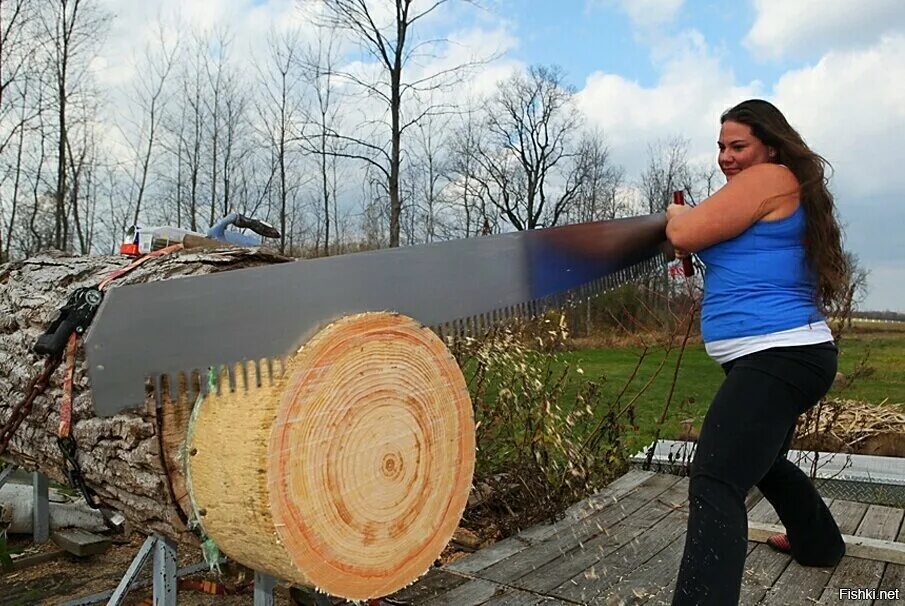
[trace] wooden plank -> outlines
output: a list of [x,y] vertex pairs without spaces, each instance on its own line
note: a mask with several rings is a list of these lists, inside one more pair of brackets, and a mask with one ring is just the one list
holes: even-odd
[[473,579],[451,591],[423,602],[416,602],[420,605],[427,606],[475,606],[492,603],[494,596],[507,592],[517,601],[513,603],[523,606],[530,604],[541,604],[545,606],[564,606],[571,603],[549,596],[544,596],[531,592],[521,591],[508,586],[483,579]]
[[781,575],[792,560],[791,556],[777,552],[767,545],[750,543],[751,549],[746,560],[740,591],[739,605],[751,605],[758,604],[767,592]]
[[507,587],[492,581],[481,579],[474,579],[449,591],[423,602],[424,606],[444,606],[454,604],[458,606],[478,606],[497,594],[505,591]]
[[[637,470],[632,470],[610,483],[605,489],[566,509],[564,522],[569,519],[576,521],[580,520],[616,502],[619,497],[629,492],[654,476],[656,472]],[[526,536],[532,533],[525,533]]]
[[[607,597],[613,595],[613,586],[634,573],[639,576],[632,583],[636,585],[655,580],[639,572],[642,567],[679,538],[683,537],[687,528],[687,512],[674,511],[646,531],[618,549],[604,556],[592,566],[559,587],[554,591],[555,595],[593,604],[597,603],[596,598],[602,596]],[[630,590],[623,594],[627,597],[633,595],[634,591]],[[656,590],[662,589],[657,582]]]
[[[886,566],[885,562],[866,559],[860,559],[856,557],[845,557],[836,568],[821,596],[821,601],[826,602],[841,603],[846,605],[861,604],[870,604],[873,600],[852,600],[850,595],[840,593],[840,588],[874,589],[878,587]],[[883,540],[885,542],[895,539],[900,529],[905,511],[900,509],[871,504],[856,532],[857,537]],[[905,545],[899,544],[902,554],[905,555]]]
[[[894,590],[899,589],[899,599],[905,599],[905,565],[891,564],[887,564],[885,571],[879,585],[879,589],[886,590]],[[889,602],[883,602],[879,601],[874,602],[876,606],[880,606]]]
[[754,506],[755,506],[763,500],[764,500],[764,496],[757,487],[751,489],[746,497],[745,506],[746,510],[750,512]]
[[[824,588],[832,573],[833,569],[829,568],[803,567],[792,560],[778,578],[771,589],[766,592],[762,604],[785,606],[797,604],[810,604],[817,600],[822,593]],[[855,532],[869,507],[865,504],[842,500],[834,500],[830,506],[831,511],[841,532],[849,534]]]
[[779,517],[773,507],[766,498],[761,498],[748,512],[748,518],[749,522],[772,523],[779,523]]
[[[603,542],[612,544],[614,538],[608,537],[609,528],[639,511],[652,500],[676,485],[679,481],[678,477],[659,474],[652,477],[613,505],[575,524],[560,531],[546,540],[518,554],[500,562],[482,571],[481,577],[498,581],[509,582],[532,572],[563,555],[577,549],[590,542],[596,537],[603,536]],[[571,574],[559,580],[570,578]],[[630,540],[631,535],[623,540]]]
[[[606,595],[629,604],[633,603],[670,604],[685,545],[684,533],[638,570],[627,576],[614,586],[607,590]],[[761,599],[766,591],[783,571],[790,558],[777,553],[767,547],[750,544],[748,548],[747,566],[742,586],[741,604],[755,604]],[[773,507],[755,487],[746,500],[749,520],[767,522],[778,521],[779,517]]]
[[[12,571],[19,571],[34,566],[48,562],[63,556],[68,552],[58,548],[43,552],[25,555],[19,554],[11,556],[12,564]],[[4,603],[0,600],[0,604]]]
[[[741,587],[739,605],[749,605],[758,604],[783,572],[792,560],[791,556],[777,552],[767,545],[762,543],[750,545],[754,548],[749,551]],[[749,511],[749,542],[750,540],[750,530],[752,523],[763,523],[774,524],[779,522],[778,514],[767,500],[763,499]],[[832,499],[823,499],[827,506],[832,506]]]
[[672,538],[663,548],[650,556],[645,562],[623,572],[593,598],[591,603],[632,603],[650,598],[662,591],[667,585],[674,584],[684,548],[687,523],[687,515],[681,515],[683,525],[677,536],[663,534],[663,538]]
[[105,552],[111,545],[111,541],[109,537],[74,528],[55,530],[51,538],[57,546],[74,555],[80,557],[84,557]]
[[[879,585],[879,589],[889,590],[893,590],[905,587],[905,565],[891,564],[887,564],[885,571]],[[897,539],[898,542],[905,543],[905,520],[903,520]],[[900,592],[900,599],[905,598],[905,588]],[[877,606],[883,603],[878,601]]]
[[[573,577],[591,567],[604,556],[627,544],[634,538],[644,533],[647,528],[674,511],[675,506],[687,493],[687,480],[680,480],[660,495],[646,502],[646,506],[606,528],[603,532],[569,551],[553,553],[545,552],[544,563],[534,569],[523,567],[517,571],[507,570],[514,578],[507,581],[511,585],[539,593],[574,599],[561,595],[555,588],[566,583]],[[526,603],[518,601],[511,591],[491,602],[497,606],[508,604],[522,606]],[[531,552],[547,545],[540,545],[527,552],[525,556],[532,556]],[[541,562],[542,558],[531,558],[532,561]],[[522,558],[522,564],[528,558]]]
[[[627,568],[632,549],[636,547],[638,551],[634,560],[639,564],[644,562],[665,546],[671,538],[685,531],[685,512],[677,512],[687,495],[688,479],[683,479],[644,507],[577,550],[550,563],[520,581],[520,585],[572,600],[583,601],[599,592]],[[648,537],[652,527],[657,528],[662,519],[665,523],[663,530],[668,536],[658,542],[656,531]],[[666,521],[669,515],[675,516]]]
[[618,500],[654,476],[654,472],[630,471],[613,482],[600,492],[568,510],[566,517],[555,523],[535,526],[446,566],[447,570],[469,573],[473,573],[493,565],[520,552],[532,545],[545,540],[580,521],[606,508],[617,504]]
[[[846,547],[846,557],[877,561],[885,563],[905,564],[905,544],[895,541],[878,539],[847,534],[842,534]],[[751,523],[749,527],[749,541],[764,542],[773,534],[786,532],[783,526],[771,524],[761,524]],[[896,511],[901,511],[894,508],[887,508]],[[884,507],[879,504],[874,507]]]
[[434,568],[415,583],[397,592],[390,597],[401,602],[414,604],[423,602],[433,597],[449,591],[467,582],[467,578],[460,575],[452,574],[440,568]]
[[[643,568],[651,568],[631,575],[609,592],[621,597],[628,603],[647,601],[651,604],[670,604],[685,542],[684,533]],[[739,604],[756,604],[785,568],[791,558],[777,553],[765,545],[749,544]],[[772,506],[755,487],[749,494],[746,500],[749,520],[757,522],[778,522],[779,518]],[[632,588],[630,583],[636,583],[637,591],[628,596],[626,589]],[[637,576],[650,576],[650,581],[634,581]]]

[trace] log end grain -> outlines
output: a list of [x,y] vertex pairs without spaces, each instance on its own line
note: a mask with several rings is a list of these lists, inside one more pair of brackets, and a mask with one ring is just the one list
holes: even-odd
[[206,399],[199,407],[189,440],[189,488],[197,511],[205,510],[200,523],[225,553],[244,564],[291,582],[312,586],[334,595],[357,600],[389,594],[414,581],[430,567],[454,533],[467,501],[474,467],[474,420],[464,377],[440,338],[413,320],[397,314],[377,312],[344,317],[323,329],[286,363],[285,373],[272,385],[252,386]]

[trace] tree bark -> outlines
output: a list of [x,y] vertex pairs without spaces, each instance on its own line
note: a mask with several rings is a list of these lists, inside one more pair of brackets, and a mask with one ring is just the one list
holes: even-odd
[[[80,351],[74,378],[73,435],[78,445],[78,459],[88,485],[96,491],[106,506],[121,512],[136,530],[163,534],[178,541],[197,542],[195,536],[184,527],[186,517],[177,500],[181,473],[167,473],[178,465],[172,454],[174,445],[185,439],[178,426],[187,421],[187,412],[167,407],[158,414],[150,397],[145,410],[101,419],[95,417],[84,360]],[[104,276],[128,263],[122,256],[74,257],[55,252],[0,266],[0,395],[0,423],[6,423],[13,407],[23,398],[26,385],[44,364],[32,351],[31,347],[75,288],[96,285]],[[67,483],[61,470],[62,456],[56,443],[63,370],[58,368],[45,392],[36,399],[31,413],[14,436],[4,457],[27,470],[38,470],[59,483]],[[148,262],[113,283],[111,287],[209,273],[280,262],[286,259],[263,251],[234,250],[184,251]]]

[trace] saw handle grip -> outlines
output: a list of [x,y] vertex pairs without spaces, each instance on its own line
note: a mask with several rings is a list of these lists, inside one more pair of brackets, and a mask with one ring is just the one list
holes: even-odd
[[61,357],[71,334],[75,332],[81,335],[87,330],[103,298],[103,294],[101,290],[95,287],[83,287],[77,289],[72,293],[64,306],[60,308],[58,316],[37,340],[33,347],[33,351],[40,356],[55,358]]
[[[687,255],[682,261],[683,272],[686,277],[690,277],[694,275],[694,268],[691,257]],[[674,191],[673,196],[673,203],[677,205],[685,205],[684,192],[680,190],[681,191]]]

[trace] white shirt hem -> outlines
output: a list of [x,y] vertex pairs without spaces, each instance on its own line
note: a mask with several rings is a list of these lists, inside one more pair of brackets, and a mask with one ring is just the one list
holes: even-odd
[[719,363],[723,364],[745,355],[776,347],[809,345],[828,342],[833,340],[832,332],[825,321],[820,321],[791,329],[768,334],[718,340],[705,343],[705,349],[709,356]]

